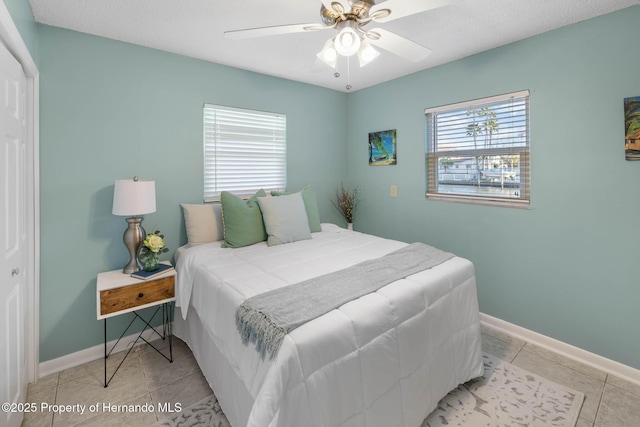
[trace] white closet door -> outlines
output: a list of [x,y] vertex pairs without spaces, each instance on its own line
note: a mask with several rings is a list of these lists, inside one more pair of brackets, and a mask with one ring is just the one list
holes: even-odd
[[[23,403],[26,395],[25,370],[25,303],[27,280],[27,272],[26,187],[26,124],[25,103],[26,79],[20,64],[0,42],[0,248],[1,252],[0,259],[0,403],[18,404]],[[4,411],[0,412],[0,427],[12,427],[20,425],[23,417],[22,411]]]

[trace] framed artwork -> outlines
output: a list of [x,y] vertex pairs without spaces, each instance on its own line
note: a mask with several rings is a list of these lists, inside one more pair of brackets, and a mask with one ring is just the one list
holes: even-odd
[[640,160],[640,97],[624,98],[625,130],[625,160]]
[[392,165],[397,165],[397,148],[396,129],[388,130],[369,133],[368,141],[369,153],[369,165],[375,166]]

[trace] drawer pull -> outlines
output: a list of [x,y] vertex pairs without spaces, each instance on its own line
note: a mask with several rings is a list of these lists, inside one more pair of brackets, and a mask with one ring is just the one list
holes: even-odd
[[138,298],[141,298],[145,295],[143,293],[139,293],[138,296]]

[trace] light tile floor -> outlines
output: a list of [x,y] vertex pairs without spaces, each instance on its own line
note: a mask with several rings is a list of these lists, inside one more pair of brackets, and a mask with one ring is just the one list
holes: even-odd
[[[174,361],[172,365],[149,346],[140,346],[133,350],[107,388],[103,387],[104,376],[103,359],[98,360],[45,377],[29,385],[26,402],[35,402],[39,407],[43,402],[52,405],[87,405],[82,415],[73,407],[71,412],[57,413],[40,411],[26,414],[22,425],[26,427],[77,426],[149,426],[169,415],[168,411],[186,407],[212,394],[188,346],[178,339],[174,339]],[[640,386],[625,381],[536,346],[488,328],[482,328],[483,351],[555,382],[585,393],[586,398],[576,427],[640,427]],[[153,412],[115,412],[117,405],[136,405],[148,408],[153,408]],[[110,356],[107,369],[112,370],[120,361],[123,353]],[[91,405],[97,405],[98,411],[90,412]]]
[[512,337],[492,329],[482,327],[482,346],[484,351],[522,368],[554,382],[584,393],[585,398],[576,427],[635,427],[640,426],[640,385],[626,381],[527,342]]

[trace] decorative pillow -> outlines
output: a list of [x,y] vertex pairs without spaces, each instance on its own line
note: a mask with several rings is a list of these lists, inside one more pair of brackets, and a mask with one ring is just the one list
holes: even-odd
[[189,245],[198,245],[218,241],[223,239],[223,229],[221,208],[221,204],[191,204],[181,203],[183,210],[188,240]]
[[[315,190],[313,186],[309,185],[309,186],[303,188],[300,192],[301,193],[307,215],[309,227],[311,232],[317,232],[321,231],[320,218],[317,202]],[[273,191],[270,193],[274,196],[280,196],[288,194],[286,193]]]
[[224,242],[221,247],[232,248],[236,248],[251,245],[266,240],[267,238],[260,208],[257,202],[257,197],[262,197],[266,196],[265,190],[259,190],[256,194],[247,200],[244,200],[228,192],[222,191],[221,196],[222,213],[224,236]]
[[267,244],[272,246],[311,238],[307,215],[301,193],[290,194],[277,197],[260,197],[257,199],[261,210],[266,230],[268,235]]

